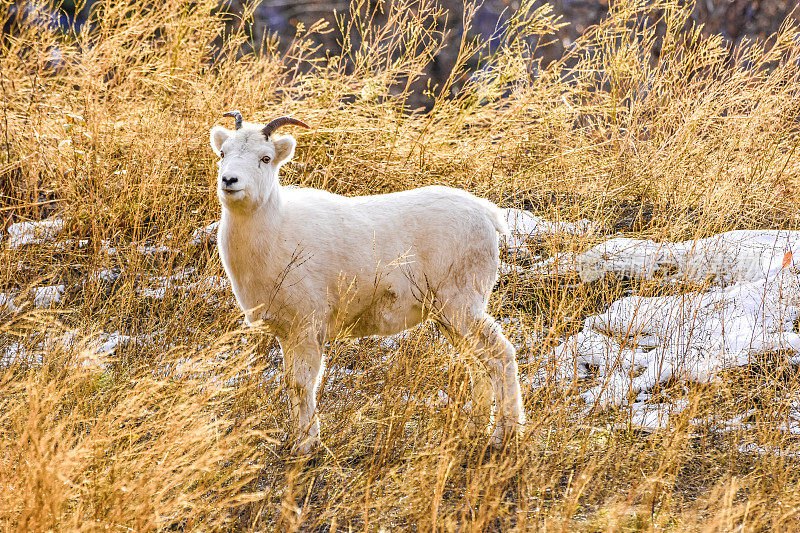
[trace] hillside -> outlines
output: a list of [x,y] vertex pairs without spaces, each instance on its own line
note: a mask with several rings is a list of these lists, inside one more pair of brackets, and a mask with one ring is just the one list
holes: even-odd
[[[741,3],[615,2],[608,9],[589,2],[527,3],[516,6],[499,36],[458,39],[426,21],[446,17],[441,4],[424,1],[353,5],[342,25],[306,22],[252,53],[252,31],[232,24],[215,1],[118,2],[96,4],[95,21],[78,34],[61,31],[47,9],[19,12],[16,3],[1,3],[0,120],[0,525],[5,530],[166,530],[729,531],[796,530],[800,505],[798,342],[800,127],[800,33],[795,23],[778,24],[789,3],[753,2],[753,20],[700,29],[695,20],[711,8],[733,13]],[[336,339],[328,344],[320,402],[323,448],[309,458],[292,455],[279,347],[268,333],[244,325],[219,260],[212,228],[220,213],[209,131],[231,108],[258,122],[292,114],[313,127],[295,131],[298,153],[281,171],[283,183],[354,196],[438,184],[464,188],[505,208],[515,234],[504,243],[502,273],[490,306],[518,350],[528,422],[526,435],[494,451],[485,436],[465,432],[470,417],[467,363],[430,324],[391,338]],[[358,35],[343,52],[318,46],[337,35]],[[565,45],[545,61],[538,42]],[[753,34],[764,42],[731,48]],[[557,16],[563,10],[576,18],[564,27]]]

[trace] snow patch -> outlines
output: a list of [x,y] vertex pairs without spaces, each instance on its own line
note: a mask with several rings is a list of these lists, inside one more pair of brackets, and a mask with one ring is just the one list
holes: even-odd
[[501,261],[498,271],[499,275],[502,276],[521,275],[526,271],[522,266],[510,264],[503,261]]
[[112,284],[120,277],[121,273],[120,271],[112,269],[101,269],[93,271],[90,275],[88,279],[92,282],[99,284],[101,283]]
[[55,249],[59,250],[63,250],[74,246],[79,249],[83,249],[89,245],[89,239],[82,239],[78,240],[68,239],[65,241],[54,244]]
[[743,454],[765,456],[769,455],[774,457],[795,458],[800,457],[800,453],[783,450],[777,447],[771,446],[764,447],[754,443],[749,443],[747,444],[739,445],[738,448],[739,453]]
[[378,343],[379,347],[384,349],[393,351],[399,349],[402,344],[409,338],[409,334],[405,331],[393,335],[382,337]]
[[176,288],[179,284],[182,281],[191,275],[194,271],[194,269],[187,269],[170,276],[161,276],[153,278],[153,286],[137,289],[137,292],[142,296],[157,299],[162,299],[166,295],[167,291]]
[[219,225],[219,220],[203,228],[196,229],[193,233],[190,239],[190,244],[195,247],[199,247],[203,245],[215,245],[216,243],[217,230]]
[[690,404],[686,399],[680,399],[674,402],[654,403],[648,403],[645,401],[638,401],[630,405],[631,414],[629,424],[634,427],[653,431],[667,429],[669,426],[669,420],[671,416],[676,415],[688,408]]
[[163,244],[159,245],[144,244],[140,244],[135,248],[138,252],[144,255],[171,254],[170,253],[176,254],[180,252],[172,248]]
[[117,253],[117,248],[112,245],[111,241],[107,240],[101,240],[101,252],[107,255],[112,256]]
[[56,235],[62,231],[64,227],[64,222],[62,218],[54,218],[33,222],[21,222],[10,225],[8,229],[9,236],[8,245],[8,249],[14,249],[27,244],[40,244],[54,239]]
[[723,284],[757,280],[772,276],[785,266],[795,265],[800,261],[800,257],[795,258],[792,251],[800,251],[800,231],[770,230],[742,230],[726,232],[709,238],[672,243],[638,239],[616,238],[607,241],[575,257],[574,267],[583,281],[589,282],[601,278],[607,273],[614,273],[622,277],[637,279],[649,279],[658,278],[677,281],[702,283],[712,281]]
[[56,303],[60,302],[66,290],[65,285],[58,285],[39,287],[32,289],[31,294],[35,308],[47,308],[51,307]]
[[17,364],[21,364],[27,362],[40,365],[42,362],[42,358],[41,354],[30,355],[20,342],[13,342],[4,348],[0,357],[0,366],[5,367]]
[[0,293],[0,310],[6,310],[15,313],[19,311],[19,307],[15,304],[14,299],[14,295],[10,293]]
[[230,286],[229,279],[218,276],[208,276],[194,282],[187,284],[179,288],[186,291],[191,292],[213,293],[226,291]]
[[127,335],[123,335],[118,332],[112,332],[114,333],[102,335],[98,340],[95,346],[95,353],[103,355],[107,355],[112,354],[116,351],[118,347],[123,347],[130,343],[131,337]]
[[96,337],[88,339],[80,336],[78,330],[73,330],[54,334],[48,333],[43,340],[26,347],[20,342],[13,342],[6,346],[0,353],[0,367],[7,367],[12,365],[25,364],[39,365],[43,364],[45,354],[60,350],[75,351],[76,357],[74,361],[79,368],[90,369],[98,368],[103,369],[108,367],[107,357],[114,354],[121,347],[134,342],[144,342],[148,337],[135,338],[115,332],[110,334],[102,334]]
[[502,214],[508,225],[511,235],[506,238],[505,247],[510,250],[515,250],[524,246],[528,240],[534,239],[546,235],[563,234],[577,236],[585,235],[592,232],[594,228],[590,220],[584,219],[574,222],[558,221],[554,222],[535,215],[528,211],[511,208],[501,208]]
[[[29,295],[33,303],[34,307],[39,309],[48,308],[61,301],[66,291],[65,285],[61,284],[59,285],[36,287],[30,290]],[[18,301],[19,295],[14,293],[0,293],[0,310],[5,310],[14,313],[19,312],[21,307],[22,303]]]
[[154,278],[151,286],[137,289],[139,295],[156,299],[163,299],[168,292],[199,293],[210,294],[224,292],[229,288],[230,282],[225,278],[218,276],[212,276],[204,277],[192,282],[185,282],[195,274],[194,268],[189,268],[171,276],[163,276]]
[[[707,292],[699,291],[661,297],[629,296],[613,302],[606,312],[588,317],[579,333],[567,339],[549,353],[556,366],[559,380],[590,377],[596,368],[598,384],[581,395],[587,403],[603,408],[626,404],[633,393],[649,389],[672,378],[701,382],[713,381],[723,369],[749,364],[755,354],[781,350],[800,353],[800,336],[794,330],[794,321],[800,317],[800,277],[794,267],[793,248],[800,244],[800,232],[756,231],[736,231],[693,242],[671,243],[614,239],[585,253],[577,263],[581,276],[588,280],[609,271],[637,277],[654,277],[662,265],[672,265],[667,278],[700,281],[710,277],[732,285],[724,286],[715,285]],[[789,361],[800,364],[800,356],[794,355]]]

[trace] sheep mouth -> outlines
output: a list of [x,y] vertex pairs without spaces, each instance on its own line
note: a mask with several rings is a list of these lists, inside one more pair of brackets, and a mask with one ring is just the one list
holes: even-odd
[[234,194],[242,191],[244,189],[229,189],[226,188],[221,190],[227,195],[230,196]]

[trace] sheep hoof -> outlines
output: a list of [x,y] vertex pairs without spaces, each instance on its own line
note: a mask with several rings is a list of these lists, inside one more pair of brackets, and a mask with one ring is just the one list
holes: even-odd
[[525,423],[524,418],[521,417],[521,421],[519,422],[500,421],[495,424],[493,433],[490,438],[490,442],[491,446],[497,449],[503,448],[505,444],[515,438],[519,438],[523,436],[525,432]]
[[320,447],[321,441],[317,438],[307,437],[301,441],[294,444],[291,449],[291,454],[297,456],[305,455],[309,455]]
[[471,438],[486,436],[490,427],[492,426],[490,416],[478,416],[470,415],[468,418],[464,427],[465,434]]

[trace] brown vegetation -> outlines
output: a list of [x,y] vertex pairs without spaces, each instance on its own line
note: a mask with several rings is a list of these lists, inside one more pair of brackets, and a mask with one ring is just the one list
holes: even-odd
[[[800,392],[795,370],[774,353],[710,386],[669,387],[656,393],[686,397],[692,407],[672,419],[669,430],[644,433],[631,426],[627,410],[585,414],[574,384],[553,383],[526,394],[527,436],[498,452],[466,433],[464,366],[430,328],[417,328],[395,347],[370,339],[332,343],[321,396],[324,450],[312,459],[294,458],[285,445],[288,419],[285,396],[274,376],[281,366],[268,337],[239,329],[240,315],[227,293],[165,289],[163,299],[141,290],[160,275],[223,275],[214,247],[189,245],[190,234],[219,216],[208,130],[230,108],[258,120],[289,113],[313,126],[298,135],[298,155],[283,171],[284,181],[354,196],[438,183],[462,187],[506,206],[525,206],[553,219],[591,218],[610,230],[657,238],[684,239],[736,228],[798,228],[800,33],[787,23],[765,48],[757,44],[732,57],[722,39],[691,28],[691,9],[674,2],[615,2],[608,18],[579,37],[560,60],[534,70],[528,37],[554,34],[558,24],[545,8],[520,7],[496,50],[464,39],[451,74],[430,92],[433,103],[426,112],[408,110],[409,90],[445,37],[420,23],[439,9],[425,1],[384,3],[386,25],[369,25],[371,8],[356,4],[349,34],[359,33],[361,44],[349,55],[318,59],[311,36],[340,30],[323,24],[300,27],[287,53],[268,43],[262,54],[240,54],[244,34],[226,35],[213,1],[166,0],[143,7],[137,1],[102,4],[93,29],[73,37],[28,23],[0,44],[0,216],[5,224],[60,214],[67,224],[56,242],[1,250],[0,287],[5,292],[58,283],[66,286],[65,298],[49,311],[29,306],[0,318],[0,349],[18,348],[23,360],[0,367],[0,525],[7,530],[86,529],[463,530],[796,530],[800,490],[794,437],[775,427]],[[549,280],[508,280],[495,292],[495,314],[517,319],[509,330],[528,347],[520,352],[523,376],[538,368],[544,351],[629,287],[611,280],[571,287]],[[136,338],[99,361],[91,340],[106,331]],[[586,248],[595,241],[554,237],[537,245],[542,254]],[[713,420],[753,409],[752,425],[714,432]],[[463,68],[478,56],[485,75],[469,76]],[[122,272],[114,283],[91,275],[103,268]],[[141,253],[142,242],[166,246],[158,253]],[[740,444],[756,443],[766,454],[745,453]],[[636,24],[656,12],[660,24]],[[1,2],[0,19],[8,18],[10,3]],[[655,281],[641,290],[663,291]]]

